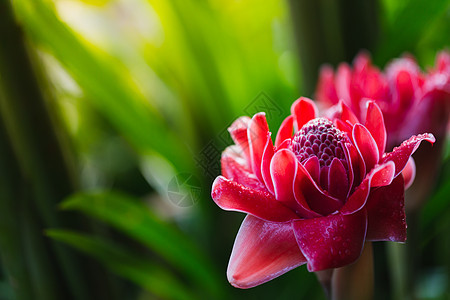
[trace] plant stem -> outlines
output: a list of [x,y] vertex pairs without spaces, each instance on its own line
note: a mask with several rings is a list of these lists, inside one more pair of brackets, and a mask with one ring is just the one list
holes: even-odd
[[332,300],[353,300],[364,299],[368,300],[373,298],[374,288],[374,278],[373,255],[372,242],[366,242],[364,249],[359,259],[353,264],[341,268],[335,269],[332,279]]
[[328,299],[330,299],[332,291],[332,278],[334,270],[335,269],[331,269],[322,271],[315,272],[315,273],[322,287],[327,298]]

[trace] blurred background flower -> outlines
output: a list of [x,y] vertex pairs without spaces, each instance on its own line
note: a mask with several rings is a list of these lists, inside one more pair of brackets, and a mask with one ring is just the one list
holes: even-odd
[[[324,295],[314,276],[301,267],[274,281],[246,291],[237,290],[228,285],[224,273],[234,238],[244,215],[230,216],[215,206],[209,195],[212,181],[220,172],[219,154],[230,143],[226,129],[238,116],[265,110],[270,128],[278,128],[294,100],[301,96],[312,96],[322,63],[350,62],[362,48],[371,52],[374,64],[381,66],[405,52],[412,53],[422,68],[432,65],[437,51],[450,45],[450,4],[449,0],[311,1],[242,1],[60,0],[6,1],[0,2],[0,209],[1,299],[168,299],[289,298],[322,299]],[[421,230],[427,233],[420,242],[419,274],[413,293],[420,299],[441,299],[448,295],[450,206],[448,200],[450,172],[448,151],[444,151],[442,169],[433,193],[421,213]],[[391,279],[397,275],[386,267],[384,249],[375,243],[376,298],[385,299],[393,292]]]

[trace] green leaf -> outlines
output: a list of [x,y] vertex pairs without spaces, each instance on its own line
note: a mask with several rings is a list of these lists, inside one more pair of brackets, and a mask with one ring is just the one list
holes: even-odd
[[64,23],[57,16],[53,7],[49,5],[47,1],[38,0],[34,1],[15,1],[14,5],[18,16],[34,42],[52,54],[66,69],[79,85],[96,109],[108,119],[134,146],[141,154],[158,153],[169,161],[179,171],[193,170],[194,163],[189,150],[182,137],[178,136],[168,125],[161,114],[156,110],[144,96],[134,82],[129,71],[121,62],[87,42],[77,35]]
[[62,203],[61,208],[68,210],[77,210],[107,223],[140,242],[163,257],[191,279],[199,286],[216,299],[221,298],[221,281],[218,277],[216,272],[205,254],[200,252],[198,248],[185,236],[161,220],[148,209],[145,204],[136,199],[118,193],[106,192],[105,193],[85,194],[78,194],[71,197]]
[[87,235],[68,230],[51,229],[46,231],[46,234],[54,239],[72,246],[99,261],[116,274],[132,281],[155,295],[164,299],[178,299],[182,300],[189,299],[196,299],[192,292],[176,279],[172,274],[162,267],[147,260],[147,258],[141,257],[123,248],[119,245],[101,238]]
[[[427,33],[433,22],[448,11],[450,4],[448,0],[416,0],[414,1],[407,1],[406,5],[397,8],[390,18],[392,22],[387,21],[387,28],[382,40],[380,42],[377,53],[374,56],[376,63],[383,66],[388,60],[398,56],[404,52],[412,52],[423,36]],[[385,1],[385,8],[389,9],[389,1]]]

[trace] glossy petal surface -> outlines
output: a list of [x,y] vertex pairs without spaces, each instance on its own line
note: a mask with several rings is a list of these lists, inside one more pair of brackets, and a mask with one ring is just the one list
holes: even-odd
[[282,122],[282,123],[277,133],[276,139],[275,142],[275,147],[279,147],[280,144],[287,139],[288,139],[292,138],[293,134],[294,117],[292,115],[288,117]]
[[291,107],[291,112],[294,117],[295,122],[296,130],[298,130],[305,124],[309,121],[317,117],[318,114],[317,109],[313,101],[307,98],[303,97],[302,97],[295,101]]
[[385,128],[383,115],[380,108],[373,101],[369,101],[368,103],[366,119],[365,126],[369,131],[374,139],[378,147],[378,151],[381,155],[385,152],[387,137],[386,128]]
[[274,188],[272,180],[270,173],[270,166],[274,152],[274,148],[272,144],[272,141],[269,134],[267,138],[267,140],[262,159],[261,166],[261,171],[263,180],[266,187],[273,195],[274,192]]
[[308,271],[317,271],[345,266],[357,260],[361,253],[365,239],[367,224],[367,215],[365,210],[362,210],[357,213],[350,215],[345,215],[339,214],[323,217],[305,220],[301,220],[293,222],[293,227],[298,244],[301,250],[308,262]]
[[435,143],[435,137],[431,134],[422,134],[420,135],[411,137],[411,138],[404,142],[398,147],[394,148],[394,150],[383,157],[382,162],[393,161],[395,165],[395,177],[403,170],[406,165],[408,161],[410,156],[414,153],[419,146],[422,141],[425,140],[431,143]]
[[238,211],[248,213],[268,221],[279,222],[287,222],[294,219],[298,219],[298,216],[291,210],[275,199],[271,193],[255,190],[254,190],[227,179],[219,175],[213,183],[211,196],[217,205],[224,210]]
[[367,128],[359,124],[356,124],[353,129],[353,138],[357,148],[364,161],[365,166],[366,168],[366,172],[370,170],[378,163],[379,159],[379,155],[378,148],[377,144],[370,133]]
[[339,159],[334,158],[330,166],[328,174],[329,177],[328,182],[328,190],[331,195],[341,200],[345,200],[347,194],[349,189],[349,185],[347,172]]
[[307,205],[311,208],[311,210],[321,215],[327,215],[336,211],[342,206],[342,202],[336,198],[329,195],[319,187],[305,168],[305,167],[298,163],[298,169],[294,185],[294,190],[295,198],[299,201],[306,201]]
[[262,158],[266,144],[269,131],[265,115],[264,113],[257,113],[252,119],[249,123],[247,131],[250,153],[251,165],[253,172],[260,181],[263,182],[261,171],[261,166]]
[[227,271],[227,276],[230,283],[234,286],[240,288],[250,288],[268,281],[283,274],[292,269],[304,264],[306,260],[299,249],[290,223],[270,223],[249,215],[244,219],[234,244]]
[[395,178],[391,185],[375,189],[370,195],[367,203],[368,219],[369,219],[368,228],[367,239],[373,241],[385,241],[406,242],[406,221],[404,207],[404,184],[403,177],[400,175]]
[[276,199],[281,202],[294,211],[301,217],[308,217],[315,216],[318,215],[311,211],[306,202],[302,198],[301,201],[297,201],[294,194],[294,182],[296,178],[298,167],[298,163],[294,154],[289,150],[284,149],[277,152],[273,158],[270,167],[270,172],[272,177]]
[[258,190],[266,191],[266,188],[257,178],[251,171],[247,165],[247,161],[243,156],[241,148],[235,145],[233,146],[229,146],[222,154],[221,161],[221,165],[222,173],[224,177],[247,187]]
[[395,167],[391,161],[385,164],[377,167],[372,170],[358,187],[345,204],[340,211],[341,213],[346,214],[351,214],[363,208],[366,203],[368,197],[370,192],[371,187],[382,186],[389,185],[392,181],[394,177],[394,173]]

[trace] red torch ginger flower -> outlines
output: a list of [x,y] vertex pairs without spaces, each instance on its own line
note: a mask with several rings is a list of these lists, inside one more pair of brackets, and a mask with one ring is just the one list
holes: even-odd
[[390,149],[405,139],[418,132],[431,132],[440,140],[445,138],[446,128],[450,111],[450,52],[442,51],[436,57],[436,67],[423,74],[412,57],[405,57],[394,60],[386,67],[385,72],[380,71],[377,67],[373,66],[367,53],[360,53],[355,59],[352,67],[345,63],[340,64],[335,74],[330,66],[324,66],[321,70],[316,93],[316,97],[320,104],[328,107],[342,101],[352,109],[361,121],[364,113],[365,104],[369,99],[375,102],[381,109],[384,115],[386,127],[388,134],[388,149]]
[[284,120],[273,144],[264,113],[258,113],[251,118],[241,117],[232,124],[229,131],[235,143],[222,153],[222,176],[217,177],[212,186],[212,198],[221,209],[244,212],[248,214],[242,223],[234,244],[227,271],[228,281],[238,288],[250,288],[268,281],[296,267],[306,263],[309,271],[317,271],[345,266],[354,262],[359,258],[365,241],[389,241],[404,242],[406,238],[406,226],[404,208],[405,181],[410,181],[415,172],[402,172],[412,154],[423,139],[432,143],[436,140],[431,133],[413,136],[389,153],[385,153],[386,132],[381,109],[373,102],[368,102],[365,125],[361,124],[348,107],[341,103],[339,111],[332,119],[319,117],[315,104],[309,99],[301,98],[292,105],[291,115]]
[[[316,94],[317,99],[322,106],[328,107],[342,101],[349,106],[359,120],[364,120],[365,104],[370,98],[378,105],[383,113],[388,134],[387,149],[391,149],[405,139],[418,132],[431,132],[439,142],[432,148],[428,146],[424,147],[415,155],[418,171],[417,183],[408,194],[407,211],[417,210],[427,198],[434,185],[435,177],[439,169],[450,113],[450,52],[443,51],[437,55],[435,67],[426,73],[422,72],[412,57],[404,57],[392,61],[383,72],[371,64],[370,57],[365,53],[360,53],[355,59],[352,67],[345,63],[340,64],[335,74],[330,66],[322,67]],[[415,172],[415,164],[412,157],[408,166],[409,172]]]

